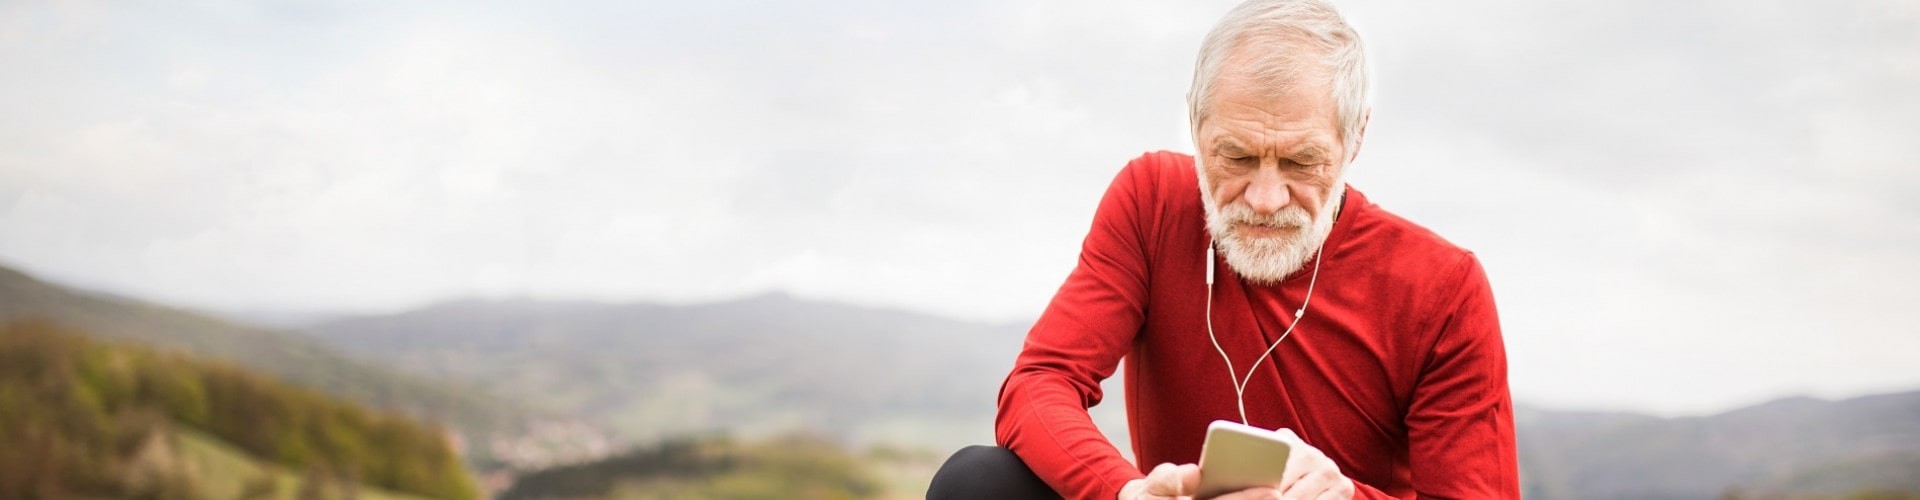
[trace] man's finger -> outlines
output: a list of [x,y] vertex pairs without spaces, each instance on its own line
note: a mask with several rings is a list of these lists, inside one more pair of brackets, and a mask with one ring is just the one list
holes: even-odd
[[1329,490],[1339,480],[1339,475],[1335,469],[1329,468],[1319,468],[1305,475],[1281,490],[1282,498],[1289,499],[1311,500],[1319,498],[1321,494]]
[[1177,496],[1194,495],[1198,493],[1198,489],[1200,477],[1198,464],[1186,464],[1178,467],[1177,472],[1181,489]]
[[1173,470],[1176,466],[1171,463],[1162,463],[1151,469],[1146,478],[1146,493],[1156,495],[1168,495],[1175,494],[1171,491],[1178,488]]
[[1315,500],[1351,500],[1355,493],[1355,489],[1351,481],[1343,479],[1314,499]]
[[1281,481],[1277,488],[1281,491],[1287,491],[1291,485],[1319,466],[1318,460],[1328,460],[1316,450],[1305,446],[1295,446],[1289,455]]
[[1273,488],[1263,487],[1256,487],[1225,494],[1214,498],[1211,500],[1268,500],[1281,498],[1279,490]]
[[1198,467],[1192,464],[1178,465],[1170,463],[1162,463],[1154,468],[1148,475],[1146,492],[1153,495],[1170,496],[1180,496],[1191,495],[1197,489]]

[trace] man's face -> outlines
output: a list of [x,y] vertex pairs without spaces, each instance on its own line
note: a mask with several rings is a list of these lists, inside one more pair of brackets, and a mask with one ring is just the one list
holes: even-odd
[[[1230,66],[1218,78],[1209,113],[1196,130],[1200,179],[1209,228],[1235,272],[1255,283],[1273,283],[1297,270],[1310,259],[1332,228],[1332,215],[1348,153],[1340,139],[1336,108],[1327,84],[1301,84],[1279,94],[1254,84],[1257,80],[1241,75]],[[1298,82],[1325,82],[1323,75],[1303,74]]]

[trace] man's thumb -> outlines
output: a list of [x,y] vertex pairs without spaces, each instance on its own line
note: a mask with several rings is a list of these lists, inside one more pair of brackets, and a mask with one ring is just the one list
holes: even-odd
[[1199,466],[1192,464],[1179,465],[1177,470],[1180,484],[1180,492],[1178,495],[1184,496],[1197,495],[1200,477]]
[[1188,496],[1196,493],[1198,481],[1198,467],[1192,464],[1178,465],[1170,463],[1162,463],[1154,468],[1148,476],[1147,492],[1154,495],[1169,496]]

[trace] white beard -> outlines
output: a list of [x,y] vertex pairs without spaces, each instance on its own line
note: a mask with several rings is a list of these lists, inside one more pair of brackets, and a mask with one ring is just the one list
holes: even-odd
[[[1344,195],[1344,184],[1336,179],[1335,188],[1316,217],[1312,217],[1298,204],[1288,206],[1270,216],[1260,217],[1242,202],[1220,208],[1215,201],[1203,167],[1197,167],[1207,227],[1230,269],[1251,283],[1262,285],[1275,283],[1302,268],[1322,246],[1333,227],[1333,211]],[[1291,234],[1268,237],[1244,236],[1233,229],[1248,225],[1265,225],[1289,229]]]

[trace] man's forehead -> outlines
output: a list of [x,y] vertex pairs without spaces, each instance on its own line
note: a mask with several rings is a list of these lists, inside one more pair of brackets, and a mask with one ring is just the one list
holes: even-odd
[[1211,110],[1201,120],[1201,129],[1214,129],[1214,148],[1229,140],[1242,149],[1270,149],[1280,147],[1290,149],[1280,154],[1294,156],[1297,149],[1312,148],[1322,157],[1334,147],[1339,132],[1336,105],[1325,85],[1289,85],[1279,89],[1229,81],[1212,98]]

